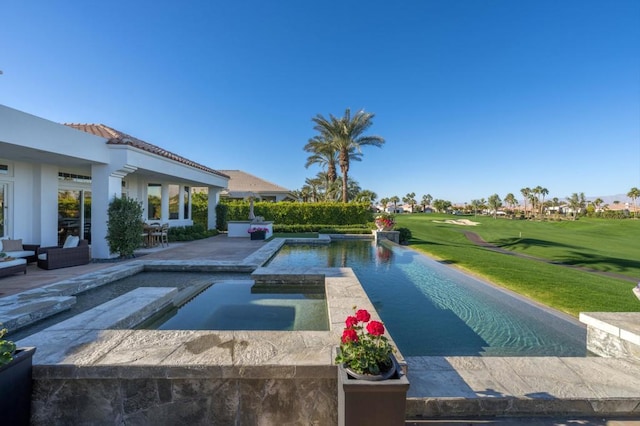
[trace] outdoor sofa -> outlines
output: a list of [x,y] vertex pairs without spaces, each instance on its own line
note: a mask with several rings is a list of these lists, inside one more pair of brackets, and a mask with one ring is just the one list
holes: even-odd
[[68,237],[63,246],[47,247],[42,247],[38,249],[37,264],[39,268],[49,270],[81,265],[87,264],[91,262],[91,258],[90,247],[87,240],[81,240],[77,237]]
[[21,239],[0,239],[0,252],[5,253],[7,257],[16,258],[21,258],[25,259],[27,263],[37,262],[37,251],[40,245],[30,244],[23,244]]

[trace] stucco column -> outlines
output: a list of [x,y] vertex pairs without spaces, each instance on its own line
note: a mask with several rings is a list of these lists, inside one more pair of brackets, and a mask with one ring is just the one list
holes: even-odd
[[[34,173],[33,190],[34,198],[41,201],[38,203],[34,203],[33,213],[34,235],[34,239],[28,238],[24,241],[28,242],[33,241],[37,242],[42,246],[54,246],[58,245],[58,237],[57,233],[58,221],[58,168],[55,166],[41,164],[34,166]],[[18,213],[15,221],[29,219],[23,213]],[[28,210],[17,210],[23,212]]]
[[122,181],[125,175],[136,170],[133,168],[124,168],[117,170],[111,170],[108,165],[92,165],[92,196],[91,227],[92,237],[91,252],[93,258],[104,259],[110,258],[115,256],[110,253],[106,238],[107,234],[108,210],[109,204],[113,199],[122,195]]
[[217,218],[216,213],[216,207],[219,201],[220,188],[214,187],[208,187],[208,230],[216,229],[216,222]]

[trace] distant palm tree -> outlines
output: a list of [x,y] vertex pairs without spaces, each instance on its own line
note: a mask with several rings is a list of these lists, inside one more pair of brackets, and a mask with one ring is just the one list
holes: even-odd
[[395,196],[390,197],[389,200],[389,201],[393,203],[394,207],[394,212],[392,213],[396,213],[397,208],[397,204],[400,200],[400,198],[399,197],[394,195]]
[[514,210],[514,208],[517,203],[517,201],[513,193],[509,193],[505,196],[504,201],[508,206],[509,206],[511,210]]
[[415,199],[415,193],[413,192],[406,194],[405,198],[404,196],[402,201],[410,205],[411,209],[411,213],[413,213],[415,204],[417,204],[417,202]]
[[637,219],[637,212],[636,199],[640,198],[640,191],[637,187],[633,187],[627,194],[628,197],[631,198],[634,206],[634,218]]
[[389,198],[385,198],[387,197],[380,199],[380,203],[382,206],[383,211],[387,212],[386,211],[387,206],[390,201]]
[[526,218],[527,216],[527,200],[530,198],[532,190],[528,187],[524,187],[526,188],[522,188],[520,191],[523,197],[524,205],[524,212]]
[[421,203],[423,207],[423,212],[425,212],[427,207],[428,206],[430,205],[433,198],[430,194],[425,194],[427,195],[423,195],[421,202]]
[[329,120],[319,114],[311,120],[316,124],[314,129],[319,132],[319,137],[328,142],[335,148],[338,153],[338,160],[342,175],[343,184],[342,187],[342,202],[348,202],[348,174],[351,160],[356,156],[361,156],[361,146],[369,145],[380,147],[386,142],[382,137],[373,135],[363,135],[373,123],[374,114],[358,111],[352,118],[350,108],[347,108],[343,117],[336,117],[330,114]]

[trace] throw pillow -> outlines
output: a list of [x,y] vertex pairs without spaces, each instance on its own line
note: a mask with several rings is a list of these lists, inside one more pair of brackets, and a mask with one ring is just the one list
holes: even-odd
[[9,239],[4,239],[6,240],[2,240],[2,251],[8,252],[13,251],[21,251],[23,250],[22,243],[22,239],[11,240]]
[[63,246],[63,248],[70,248],[77,247],[79,243],[79,236],[70,236],[72,235],[68,236],[67,237]]

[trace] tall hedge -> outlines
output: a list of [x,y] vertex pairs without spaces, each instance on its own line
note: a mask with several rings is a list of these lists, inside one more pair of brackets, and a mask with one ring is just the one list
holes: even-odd
[[[254,216],[262,216],[265,220],[280,224],[290,225],[297,224],[312,224],[345,225],[362,224],[373,221],[369,203],[304,203],[282,202],[259,202],[254,202]],[[216,211],[220,220],[224,209],[224,228],[218,229],[226,229],[226,221],[233,220],[248,220],[249,214],[249,201],[225,201],[220,204],[226,206]],[[218,222],[218,226],[223,225]]]

